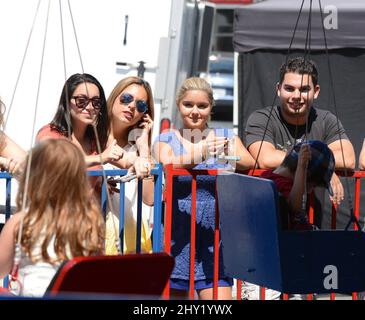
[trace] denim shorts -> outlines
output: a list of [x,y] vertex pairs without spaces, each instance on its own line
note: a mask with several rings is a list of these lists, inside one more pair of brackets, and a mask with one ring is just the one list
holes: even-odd
[[[171,278],[170,281],[170,287],[171,289],[188,291],[189,289],[189,280],[185,280],[173,278]],[[208,288],[213,288],[213,279],[202,279],[204,280],[199,280],[195,281],[195,290],[207,289]],[[228,287],[233,286],[233,279],[228,277],[224,278],[218,279],[218,287]]]

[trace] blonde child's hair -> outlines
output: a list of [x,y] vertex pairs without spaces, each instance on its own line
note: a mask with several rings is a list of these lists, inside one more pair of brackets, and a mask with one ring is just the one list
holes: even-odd
[[[26,193],[25,202],[27,208],[23,224],[21,242],[22,249],[34,263],[36,258],[31,256],[35,247],[40,245],[42,260],[51,263],[65,260],[75,256],[83,256],[99,254],[103,252],[104,222],[100,209],[92,195],[92,191],[86,172],[86,166],[83,154],[74,144],[66,139],[46,139],[33,148],[30,170],[30,175],[27,192],[25,189],[25,174],[21,179],[16,201],[18,209],[22,208],[24,191]],[[49,244],[54,240],[54,250],[58,260],[53,262],[48,253]]]
[[192,77],[185,79],[180,87],[177,92],[176,97],[176,102],[177,106],[181,102],[185,95],[187,91],[194,90],[203,91],[207,94],[209,102],[211,106],[214,106],[214,102],[213,93],[212,89],[210,85],[205,79],[197,77]]

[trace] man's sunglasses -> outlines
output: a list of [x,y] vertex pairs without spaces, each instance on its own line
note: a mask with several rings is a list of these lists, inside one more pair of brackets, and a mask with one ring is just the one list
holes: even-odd
[[82,110],[84,110],[88,105],[91,102],[94,109],[96,110],[100,110],[101,108],[101,101],[99,97],[87,98],[89,97],[81,95],[79,96],[73,96],[72,99],[74,99],[76,107]]
[[[136,108],[139,113],[146,113],[148,110],[148,105],[146,101],[142,100],[136,100]],[[126,105],[134,101],[134,96],[128,93],[122,93],[120,97],[120,103]]]

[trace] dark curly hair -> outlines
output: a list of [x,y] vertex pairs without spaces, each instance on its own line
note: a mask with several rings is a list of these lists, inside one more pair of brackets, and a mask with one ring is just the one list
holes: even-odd
[[303,57],[297,57],[290,59],[280,67],[280,77],[279,81],[280,85],[283,82],[285,74],[288,73],[306,74],[311,75],[313,84],[315,87],[318,83],[318,70],[316,65],[313,61],[308,59],[304,59]]

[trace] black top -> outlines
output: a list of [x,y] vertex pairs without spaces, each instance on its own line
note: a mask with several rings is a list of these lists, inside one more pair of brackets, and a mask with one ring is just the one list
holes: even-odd
[[[302,125],[298,126],[287,123],[282,116],[279,106],[274,106],[272,112],[264,140],[274,145],[279,150],[287,151],[293,144],[301,142],[304,140],[305,136],[306,125]],[[329,111],[312,107],[310,113],[308,120],[308,127],[307,140],[318,140],[328,144],[340,139],[348,139],[344,129],[340,121],[337,122],[336,116]],[[245,138],[246,147],[248,147],[254,142],[263,140],[264,131],[270,115],[270,111],[271,107],[267,107],[255,111],[249,116],[245,131],[246,140]]]

